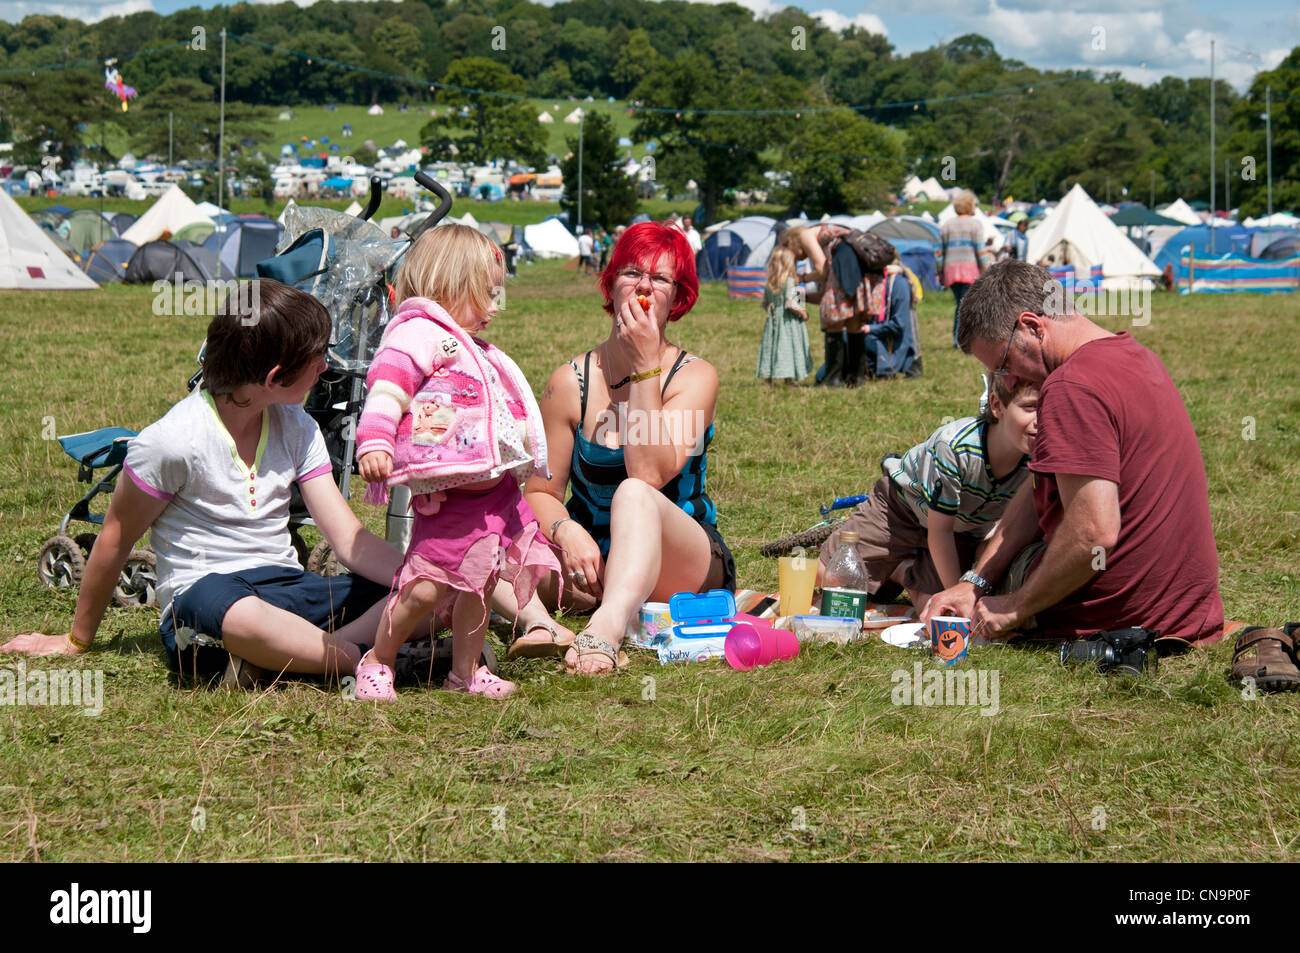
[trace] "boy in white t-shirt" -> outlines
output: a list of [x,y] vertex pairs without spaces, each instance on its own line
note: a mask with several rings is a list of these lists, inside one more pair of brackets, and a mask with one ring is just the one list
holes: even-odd
[[[40,654],[80,654],[90,648],[120,571],[135,542],[151,529],[159,576],[160,633],[171,665],[179,667],[177,636],[183,647],[196,633],[222,640],[237,678],[244,662],[275,672],[329,673],[354,671],[363,646],[371,641],[399,555],[386,541],[363,529],[337,489],[320,429],[300,406],[322,371],[332,323],[324,307],[311,296],[278,282],[262,278],[230,294],[209,326],[204,361],[204,383],[131,441],[124,469],[86,567],[71,633],[55,637],[32,633],[14,638],[2,650]],[[325,578],[301,570],[288,531],[291,484],[297,482],[306,508],[343,565],[357,574]]]
[[[278,673],[351,674],[374,637],[401,555],[388,543],[363,528],[337,488],[320,429],[301,406],[322,370],[332,322],[317,299],[279,282],[259,278],[229,295],[208,327],[202,389],[187,396],[130,442],[125,466],[84,573],[71,632],[62,636],[22,633],[0,647],[0,652],[79,655],[89,650],[122,569],[136,541],[150,530],[158,562],[159,631],[171,666],[181,667],[180,651],[197,634],[221,640],[225,649],[198,648],[194,662],[201,675],[216,674],[229,658],[227,681],[248,688],[250,666]],[[296,483],[309,513],[341,564],[356,574],[324,577],[301,570],[288,531],[290,487]],[[532,629],[560,632],[538,597],[518,608],[507,584],[493,593],[493,608]],[[188,652],[183,668],[192,671]]]

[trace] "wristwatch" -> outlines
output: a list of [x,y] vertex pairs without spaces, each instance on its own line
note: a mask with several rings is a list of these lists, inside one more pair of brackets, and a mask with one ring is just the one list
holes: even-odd
[[985,595],[990,591],[991,587],[988,581],[973,571],[968,571],[961,576],[959,581],[971,583]]

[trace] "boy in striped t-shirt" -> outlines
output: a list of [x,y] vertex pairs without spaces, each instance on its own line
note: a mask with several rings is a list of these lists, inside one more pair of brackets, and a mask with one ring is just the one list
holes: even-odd
[[868,577],[868,589],[874,596],[888,580],[904,586],[919,613],[931,595],[956,584],[973,563],[978,548],[1025,479],[1036,432],[1037,387],[1025,382],[1008,391],[996,377],[985,409],[979,418],[963,418],[944,425],[902,456],[890,455],[882,461],[883,473],[868,498],[836,530],[822,546],[820,560],[823,569],[836,549],[843,531],[858,531],[857,551]]

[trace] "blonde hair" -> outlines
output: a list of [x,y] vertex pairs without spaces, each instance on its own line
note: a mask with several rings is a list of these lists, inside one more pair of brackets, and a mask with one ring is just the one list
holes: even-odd
[[967,189],[961,191],[953,200],[953,206],[955,211],[960,215],[969,215],[974,214],[977,203],[976,197],[973,191]]
[[504,278],[504,260],[501,251],[493,241],[476,229],[460,224],[432,228],[420,235],[406,254],[397,276],[395,291],[399,302],[416,296],[435,300],[455,318],[469,308],[480,315],[488,311]]
[[781,246],[774,249],[770,256],[767,268],[766,286],[768,291],[774,295],[784,292],[788,283],[796,276],[796,261],[794,253],[788,248]]
[[793,226],[783,230],[778,239],[777,247],[790,250],[797,257],[805,251],[802,242],[802,236],[806,226]]

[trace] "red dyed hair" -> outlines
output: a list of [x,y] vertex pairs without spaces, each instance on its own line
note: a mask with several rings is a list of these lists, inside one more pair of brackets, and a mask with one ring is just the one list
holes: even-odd
[[698,297],[698,282],[693,253],[688,240],[680,229],[659,222],[644,222],[628,227],[616,245],[607,267],[600,277],[599,285],[605,298],[604,310],[613,315],[612,290],[618,272],[626,267],[639,267],[644,263],[653,271],[665,255],[673,261],[673,278],[677,282],[675,303],[669,315],[669,321],[677,321],[692,308]]

